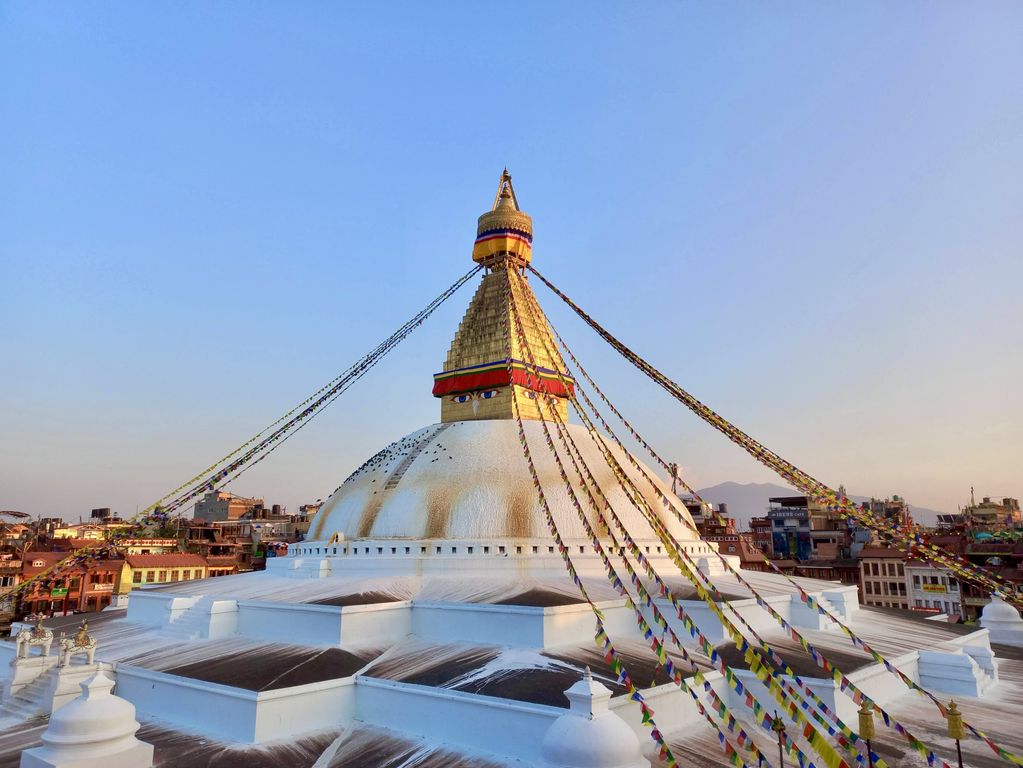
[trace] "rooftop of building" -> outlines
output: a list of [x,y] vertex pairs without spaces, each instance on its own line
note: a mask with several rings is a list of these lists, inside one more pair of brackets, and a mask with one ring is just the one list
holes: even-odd
[[126,555],[125,559],[131,568],[182,568],[205,567],[207,563],[206,559],[198,555],[189,553],[163,553],[161,554],[132,554]]

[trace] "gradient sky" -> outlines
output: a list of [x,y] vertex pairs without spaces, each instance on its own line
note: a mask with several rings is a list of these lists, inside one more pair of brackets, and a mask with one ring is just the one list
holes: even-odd
[[[476,217],[490,205],[502,166],[511,168],[520,202],[535,218],[535,265],[637,351],[748,432],[819,478],[861,494],[903,494],[911,503],[950,510],[977,494],[1023,496],[1023,315],[1023,4],[1006,3],[398,3],[109,3],[3,3],[0,18],[0,508],[74,518],[99,505],[132,514],[247,438],[366,352],[469,267]],[[387,443],[440,417],[429,388],[472,291],[467,287],[319,419],[231,488],[292,506],[326,496],[360,463]],[[693,484],[771,480],[771,475],[628,366],[540,286],[536,291],[554,323],[650,441],[685,467]]]

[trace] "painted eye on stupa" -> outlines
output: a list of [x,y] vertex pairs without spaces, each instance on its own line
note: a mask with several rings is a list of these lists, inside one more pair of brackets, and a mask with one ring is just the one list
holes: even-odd
[[470,401],[472,399],[470,394],[459,394],[452,397],[452,402],[463,404]]
[[484,399],[490,399],[495,397],[499,394],[499,390],[495,389],[483,391],[479,396]]

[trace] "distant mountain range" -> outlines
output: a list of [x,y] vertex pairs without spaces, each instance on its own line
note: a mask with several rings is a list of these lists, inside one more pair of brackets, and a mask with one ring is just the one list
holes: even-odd
[[[742,484],[729,481],[708,488],[698,489],[699,495],[705,500],[715,504],[727,503],[730,517],[735,518],[740,529],[747,529],[749,518],[766,515],[770,497],[803,495],[799,492],[788,487],[770,483],[752,483]],[[913,519],[924,524],[932,524],[942,512],[914,505],[910,502],[910,509]],[[849,498],[858,504],[863,501],[868,501],[870,497],[850,494]]]

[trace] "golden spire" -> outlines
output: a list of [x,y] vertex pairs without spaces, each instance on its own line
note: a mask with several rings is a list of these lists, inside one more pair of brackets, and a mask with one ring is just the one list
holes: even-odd
[[532,419],[552,418],[544,395],[551,394],[557,398],[556,407],[562,419],[567,420],[567,399],[573,384],[563,380],[565,367],[524,273],[524,267],[531,257],[532,223],[530,216],[520,210],[509,173],[506,168],[502,173],[492,210],[479,217],[478,232],[472,258],[486,266],[486,272],[456,332],[441,372],[434,375],[433,395],[442,399],[441,414],[443,422],[489,419],[510,419],[514,417],[516,403],[523,418]]
[[528,263],[531,259],[531,245],[533,234],[531,217],[520,209],[513,187],[510,172],[505,168],[501,175],[492,210],[481,215],[478,220],[477,237],[473,251],[473,258],[475,262],[487,263],[495,257],[511,256],[523,263]]

